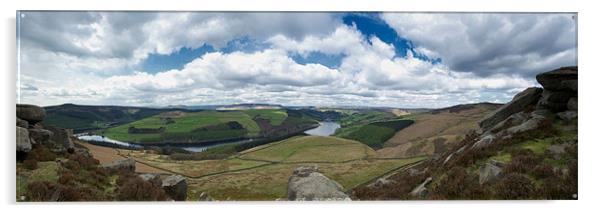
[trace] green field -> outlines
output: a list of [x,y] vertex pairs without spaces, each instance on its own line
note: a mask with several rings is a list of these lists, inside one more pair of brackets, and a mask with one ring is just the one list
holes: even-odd
[[358,141],[363,143],[373,148],[382,148],[384,143],[394,135],[398,131],[412,124],[415,121],[409,120],[395,120],[389,121],[376,122],[364,125],[357,125],[337,132],[336,136],[349,139]]
[[286,111],[281,110],[277,109],[252,109],[248,110],[244,110],[244,112],[252,118],[260,118],[270,120],[270,124],[274,126],[280,125],[287,117],[288,116]]
[[38,168],[34,170],[30,171],[23,169],[21,165],[17,164],[17,169],[19,170],[17,178],[17,194],[20,198],[26,192],[26,188],[28,184],[38,181],[45,181],[54,183],[58,181],[58,172],[59,165],[54,161],[48,161],[44,162],[38,162],[37,166]]
[[267,161],[280,162],[339,162],[355,159],[367,158],[370,155],[374,155],[374,151],[368,147],[356,141],[332,137],[309,136],[292,138],[279,142],[273,144],[267,148],[261,149],[243,154],[239,158],[243,159]]
[[420,161],[426,157],[387,159],[378,158],[374,150],[363,144],[355,141],[333,137],[307,136],[299,136],[247,150],[236,156],[221,160],[183,161],[175,161],[166,156],[154,154],[142,151],[126,150],[120,150],[122,155],[133,157],[140,162],[175,173],[184,175],[188,177],[189,200],[197,200],[201,192],[207,193],[213,198],[219,200],[273,200],[286,197],[286,192],[288,179],[296,168],[306,165],[317,165],[322,173],[341,184],[347,190],[369,182],[389,172]]
[[356,112],[346,112],[349,114],[345,116],[339,121],[340,124],[343,128],[358,125],[366,124],[374,122],[381,121],[389,120],[397,118],[398,117],[391,113],[374,110],[368,110],[370,111]]
[[69,104],[65,104],[57,106],[44,107],[46,111],[47,115],[43,122],[45,124],[65,128],[74,129],[75,131],[95,128],[98,129],[106,128],[113,124],[130,122],[145,118],[164,112],[170,111],[173,109],[160,109],[140,107],[105,106],[89,106]]
[[283,164],[272,164],[252,169],[226,173],[195,179],[190,179],[189,186],[189,194],[190,200],[198,199],[199,193],[204,192],[215,199],[220,200],[273,200],[286,198],[288,179],[297,167],[309,165],[317,165],[323,174],[341,184],[345,190],[349,190],[359,185],[367,182],[397,168],[417,162],[424,158],[413,158],[411,159],[371,160],[360,160],[342,163],[323,163],[319,164],[305,163]]
[[[184,113],[182,115],[171,117],[174,123],[166,123],[162,118],[162,114],[150,117],[130,123],[108,129],[103,132],[104,135],[110,138],[123,141],[136,142],[159,142],[168,140],[185,141],[193,141],[212,140],[232,138],[247,136],[254,137],[259,135],[260,128],[250,115],[243,111],[218,112],[216,111],[204,111],[200,112]],[[232,121],[240,123],[245,129],[228,130],[194,131],[200,128],[214,125],[218,125],[226,123]],[[167,129],[162,133],[134,134],[128,133],[128,129],[131,125],[137,128],[157,128],[164,127]],[[256,114],[260,116],[271,117],[278,113],[271,111],[265,111],[257,110]]]

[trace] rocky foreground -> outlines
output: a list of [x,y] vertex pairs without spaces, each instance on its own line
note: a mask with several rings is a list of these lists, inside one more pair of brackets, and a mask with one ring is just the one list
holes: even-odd
[[317,166],[304,166],[296,169],[293,174],[289,179],[287,196],[288,200],[295,201],[349,201],[351,200],[348,195],[343,192],[343,187],[338,183],[330,179],[319,172]]
[[42,124],[46,114],[43,108],[33,105],[17,104],[16,133],[17,171],[17,201],[165,201],[169,200],[182,201],[187,200],[187,183],[185,178],[179,175],[167,175],[135,173],[135,161],[131,159],[120,160],[102,165],[91,155],[85,147],[77,146],[71,130]]
[[352,198],[357,199],[373,199],[377,200],[390,199],[560,199],[577,199],[577,159],[578,71],[577,67],[564,67],[535,76],[543,88],[535,87],[527,89],[519,93],[508,103],[502,106],[481,120],[479,128],[466,135],[463,141],[440,157],[433,158],[423,165],[392,176],[382,184],[375,184],[355,189]]

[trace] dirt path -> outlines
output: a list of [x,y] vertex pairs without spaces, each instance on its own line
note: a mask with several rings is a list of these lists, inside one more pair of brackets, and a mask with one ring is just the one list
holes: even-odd
[[[88,143],[82,142],[75,142],[89,149],[90,153],[92,154],[94,158],[99,160],[101,164],[107,163],[118,160],[125,159],[125,158],[119,155],[117,150],[113,148],[106,147],[94,145]],[[163,170],[156,168],[137,162],[136,163],[136,172],[143,173],[170,173],[169,171]]]

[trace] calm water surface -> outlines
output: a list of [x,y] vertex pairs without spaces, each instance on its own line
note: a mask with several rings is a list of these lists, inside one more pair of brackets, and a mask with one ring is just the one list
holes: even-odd
[[335,133],[335,132],[339,127],[340,129],[340,124],[339,124],[335,122],[320,122],[320,126],[319,126],[316,128],[305,131],[306,134],[318,136],[329,136]]

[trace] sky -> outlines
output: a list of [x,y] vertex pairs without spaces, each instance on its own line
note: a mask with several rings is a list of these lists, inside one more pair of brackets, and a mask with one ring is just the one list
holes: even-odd
[[265,13],[247,12],[64,12],[20,11],[17,15],[18,68],[17,77],[17,102],[47,106],[68,103],[92,105],[163,106],[172,105],[210,105],[248,103],[267,103],[294,106],[381,106],[407,108],[435,108],[467,103],[486,102],[506,103],[517,93],[528,87],[537,86],[536,74],[564,66],[577,66],[576,14],[560,13],[362,13],[269,12]]

